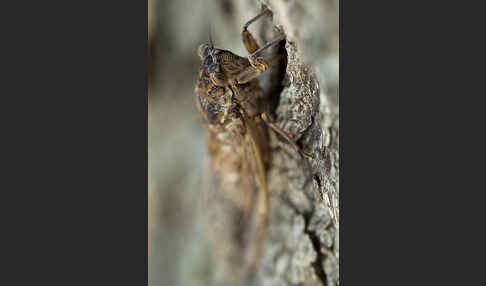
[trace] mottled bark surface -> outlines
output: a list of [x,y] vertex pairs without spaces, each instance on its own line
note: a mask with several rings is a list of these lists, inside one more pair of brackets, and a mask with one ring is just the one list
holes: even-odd
[[277,124],[299,141],[306,151],[312,153],[314,159],[303,159],[281,138],[271,133],[272,157],[268,172],[270,196],[270,220],[262,259],[254,285],[339,285],[339,236],[337,221],[338,216],[339,178],[338,21],[338,1],[285,1],[281,0],[241,1],[213,1],[202,4],[185,1],[164,2],[164,7],[156,5],[160,22],[154,29],[154,45],[159,45],[154,54],[154,76],[149,111],[149,240],[149,281],[151,285],[227,285],[225,280],[234,276],[230,263],[224,271],[216,271],[217,265],[201,212],[202,187],[208,179],[203,179],[206,153],[204,130],[200,127],[199,116],[195,107],[193,90],[199,61],[196,52],[197,46],[207,40],[207,22],[211,22],[215,45],[243,56],[247,55],[241,42],[240,33],[242,25],[261,10],[263,3],[273,11],[274,16],[252,25],[250,29],[261,44],[283,33],[288,37],[284,48],[288,56],[287,65],[275,65],[262,80],[262,86],[277,97],[272,116]]

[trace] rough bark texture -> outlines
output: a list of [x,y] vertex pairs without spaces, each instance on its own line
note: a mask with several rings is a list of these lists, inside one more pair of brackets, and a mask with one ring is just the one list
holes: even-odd
[[[263,4],[273,11],[275,16],[252,25],[250,29],[260,43],[271,40],[282,32],[288,37],[284,48],[288,56],[287,65],[281,65],[269,72],[261,82],[267,91],[279,91],[273,118],[279,126],[299,141],[306,151],[312,153],[314,159],[302,159],[285,141],[271,133],[272,160],[268,173],[270,196],[270,221],[262,261],[254,285],[339,285],[338,261],[339,257],[339,162],[338,37],[338,1],[256,0],[234,1],[222,0],[199,4],[184,0],[164,3],[164,7],[156,6],[159,13],[156,19],[168,19],[172,22],[162,22],[154,28],[154,42],[161,46],[155,54],[154,75],[149,111],[149,234],[149,281],[151,285],[227,285],[226,281],[232,276],[231,266],[224,272],[216,273],[211,251],[199,213],[194,207],[199,202],[205,154],[204,130],[200,130],[197,111],[193,106],[193,90],[198,62],[196,51],[198,44],[207,41],[206,23],[210,18],[215,45],[246,56],[240,36],[242,24],[262,10]],[[179,148],[173,151],[170,146],[175,143]],[[195,75],[184,80],[191,71]],[[199,28],[199,33],[189,31]]]

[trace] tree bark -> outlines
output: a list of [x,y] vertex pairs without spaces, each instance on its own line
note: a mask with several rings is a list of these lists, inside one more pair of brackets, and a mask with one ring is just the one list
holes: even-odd
[[280,28],[287,36],[286,50],[288,55],[288,61],[279,105],[276,111],[277,124],[295,138],[300,138],[301,145],[312,153],[313,159],[307,160],[311,168],[305,168],[301,159],[284,151],[289,146],[276,139],[271,141],[283,149],[273,153],[273,165],[269,173],[270,189],[272,195],[269,234],[267,245],[271,245],[265,253],[265,269],[272,269],[263,273],[262,278],[265,285],[339,285],[338,261],[339,257],[339,143],[338,139],[339,129],[337,88],[338,68],[338,42],[337,23],[331,20],[337,20],[337,10],[332,10],[337,3],[318,1],[294,1],[269,0],[264,2],[274,13],[274,25]]

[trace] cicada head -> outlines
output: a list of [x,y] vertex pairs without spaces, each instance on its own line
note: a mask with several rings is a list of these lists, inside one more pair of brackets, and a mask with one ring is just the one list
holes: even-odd
[[223,50],[214,48],[214,44],[212,40],[211,34],[209,34],[209,44],[205,43],[200,45],[198,49],[198,54],[202,61],[202,68],[207,69],[209,73],[211,79],[214,84],[219,86],[223,86],[227,84],[227,78],[223,70],[222,65],[222,58],[221,56],[224,51]]

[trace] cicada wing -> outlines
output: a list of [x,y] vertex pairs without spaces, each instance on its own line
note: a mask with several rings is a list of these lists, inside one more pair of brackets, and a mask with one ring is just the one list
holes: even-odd
[[213,246],[212,250],[222,269],[219,270],[229,273],[234,273],[237,268],[241,269],[245,262],[241,259],[244,255],[245,236],[241,226],[243,218],[250,204],[251,198],[255,191],[255,183],[250,164],[248,162],[245,141],[238,140],[229,145],[221,144],[209,135],[209,154],[204,173],[204,183],[201,202],[206,228]]
[[[259,133],[252,130],[235,137],[231,144],[223,144],[216,140],[218,133],[209,133],[209,159],[206,164],[203,190],[203,208],[211,241],[213,245],[213,250],[222,267],[231,273],[241,272],[241,275],[246,275],[250,264],[254,260],[257,237],[257,229],[260,222],[257,215],[261,199],[262,186],[260,170],[263,163],[262,155],[260,150],[264,150],[260,145]],[[255,144],[260,147],[255,149]]]
[[269,155],[268,136],[266,127],[262,121],[257,122],[250,118],[244,118],[247,129],[247,139],[249,148],[247,148],[248,160],[252,164],[252,168],[258,187],[258,199],[255,205],[255,227],[252,229],[254,233],[251,236],[255,239],[252,239],[252,245],[255,250],[251,259],[250,272],[255,272],[262,255],[263,247],[267,230],[269,206],[269,194],[266,173],[265,162]]

